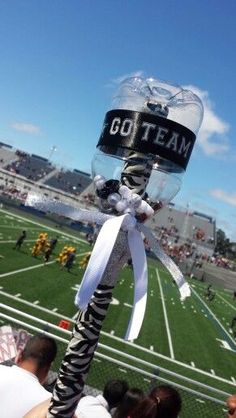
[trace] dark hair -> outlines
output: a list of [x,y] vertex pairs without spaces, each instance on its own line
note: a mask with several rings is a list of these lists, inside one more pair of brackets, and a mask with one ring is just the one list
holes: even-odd
[[128,388],[128,383],[124,380],[111,380],[106,383],[105,388],[104,386],[103,396],[106,400],[108,403],[110,409],[116,407],[122,400],[129,387]]
[[127,418],[127,416],[131,414],[133,410],[137,405],[144,397],[144,393],[141,389],[137,388],[131,388],[129,389],[128,389],[123,398],[123,399],[120,404],[117,408],[113,416],[113,418]]
[[152,399],[151,397],[147,396],[138,403],[138,404],[133,410],[130,414],[130,418],[157,418],[159,417],[158,408],[158,404],[157,400]]
[[182,403],[182,401],[180,395],[177,390],[172,387],[168,385],[162,385],[153,389],[150,394],[150,398],[157,401],[158,405],[158,416],[161,418],[177,418],[178,415],[181,409]]
[[140,401],[140,402],[130,415],[130,418],[177,418],[181,408],[182,403],[181,398],[177,390],[170,386],[166,385],[162,385],[153,389],[149,396]]
[[57,347],[56,343],[54,339],[46,335],[42,334],[43,335],[38,335],[34,336],[28,340],[21,354],[22,361],[29,359],[34,359],[37,363],[39,367],[49,366],[54,360],[56,356],[57,352]]

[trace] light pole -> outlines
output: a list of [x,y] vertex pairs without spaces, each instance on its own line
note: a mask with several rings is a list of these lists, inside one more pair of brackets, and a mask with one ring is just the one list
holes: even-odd
[[48,159],[51,160],[53,155],[56,150],[57,152],[57,150],[56,146],[53,145],[50,150],[49,156]]

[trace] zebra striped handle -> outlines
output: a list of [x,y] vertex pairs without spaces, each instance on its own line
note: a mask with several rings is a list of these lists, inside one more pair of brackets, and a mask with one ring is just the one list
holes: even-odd
[[70,341],[60,368],[58,378],[53,393],[49,409],[47,414],[47,418],[72,418],[74,414],[77,404],[82,394],[86,378],[97,346],[101,328],[107,312],[110,303],[112,299],[112,291],[118,277],[118,273],[127,262],[130,255],[128,246],[127,235],[124,231],[120,231],[101,281],[93,295],[91,301],[84,312],[79,311],[74,328],[72,337]]

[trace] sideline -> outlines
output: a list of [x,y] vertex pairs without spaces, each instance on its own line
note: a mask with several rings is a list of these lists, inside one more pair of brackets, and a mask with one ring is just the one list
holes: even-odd
[[157,277],[160,290],[162,304],[164,316],[166,328],[168,340],[169,346],[170,355],[171,359],[175,359],[173,347],[172,341],[169,324],[166,308],[164,296],[162,287],[159,273],[158,268],[155,268],[155,270]]

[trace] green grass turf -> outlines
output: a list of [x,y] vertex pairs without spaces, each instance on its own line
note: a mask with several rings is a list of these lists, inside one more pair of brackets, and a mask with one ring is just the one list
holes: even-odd
[[[184,368],[184,364],[190,365],[194,361],[195,367],[210,373],[212,368],[216,375],[228,380],[236,376],[236,369],[235,352],[221,347],[221,343],[217,339],[226,341],[232,350],[236,350],[235,343],[229,338],[230,330],[229,324],[235,314],[236,306],[232,299],[232,295],[224,289],[216,289],[216,297],[211,303],[203,297],[207,284],[188,279],[201,300],[194,294],[183,303],[180,302],[178,291],[169,274],[157,261],[149,259],[149,276],[147,308],[143,325],[138,339],[132,344],[123,343],[123,339],[129,321],[133,299],[133,273],[129,267],[125,267],[120,273],[113,295],[118,304],[111,304],[103,328],[100,342],[147,361],[158,367],[163,367],[229,392],[235,392],[235,387],[198,373],[193,369]],[[11,295],[22,294],[17,302],[0,292],[0,302],[24,311],[51,323],[58,324],[59,318],[53,314],[52,309],[57,308],[61,316],[73,317],[76,312],[76,308],[73,303],[75,294],[74,287],[81,282],[84,270],[78,267],[83,253],[90,251],[90,247],[79,234],[68,229],[56,229],[54,224],[41,219],[27,216],[28,221],[14,216],[10,213],[0,211],[0,284],[2,291]],[[32,257],[31,252],[33,242],[41,231],[48,231],[49,239],[59,234],[59,242],[51,259],[55,263],[34,269],[17,272],[17,270],[43,264],[42,255],[36,258]],[[77,250],[77,259],[71,274],[61,269],[55,260],[61,249],[65,245],[74,245]],[[169,360],[170,356],[170,349],[163,310],[158,274],[160,278],[169,325],[174,357],[173,361]],[[20,251],[13,249],[14,243],[23,229],[27,229],[27,239]],[[19,301],[21,299],[34,303],[37,299],[39,305],[50,310],[52,313],[40,311],[36,306],[28,306]],[[224,329],[217,324],[216,317],[220,322]],[[210,308],[212,315],[207,309],[203,302]],[[25,214],[20,213],[21,218],[26,218]],[[111,331],[117,339],[110,337]],[[3,275],[10,272],[13,274],[3,277]],[[183,364],[176,364],[174,359]],[[46,223],[44,227],[38,224]],[[154,354],[159,353],[161,357]]]

